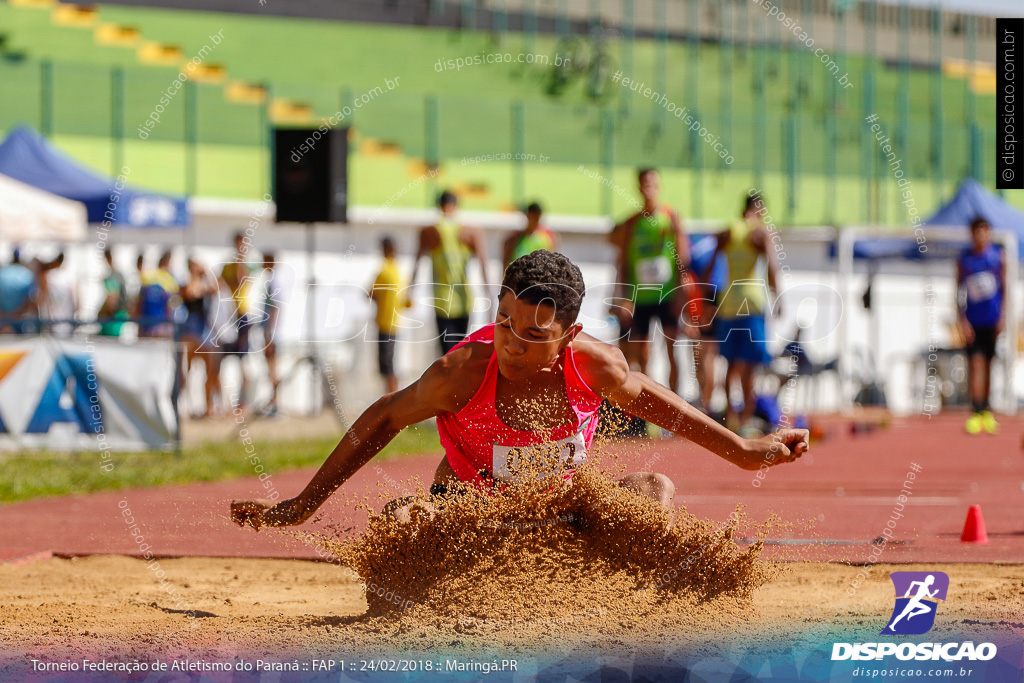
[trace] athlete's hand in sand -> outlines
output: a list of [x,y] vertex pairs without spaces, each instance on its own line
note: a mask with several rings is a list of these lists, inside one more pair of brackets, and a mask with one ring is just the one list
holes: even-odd
[[781,429],[758,439],[747,439],[745,443],[745,453],[740,466],[748,470],[758,470],[765,466],[772,466],[795,461],[808,451],[809,433],[808,429]]
[[277,502],[265,499],[232,501],[230,508],[232,520],[243,528],[248,524],[258,531],[261,526],[291,526],[303,523],[310,516],[297,502],[295,498]]

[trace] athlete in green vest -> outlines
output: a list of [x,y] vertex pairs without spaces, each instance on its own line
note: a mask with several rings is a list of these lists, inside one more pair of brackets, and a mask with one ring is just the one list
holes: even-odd
[[554,233],[540,223],[543,211],[541,205],[535,202],[529,205],[524,212],[527,220],[527,224],[524,229],[512,233],[505,241],[503,249],[503,264],[506,268],[513,261],[536,250],[545,250],[554,252],[558,250],[558,242]]
[[480,262],[484,286],[488,286],[486,265],[487,261],[485,242],[479,229],[459,225],[454,219],[457,206],[457,198],[453,193],[446,191],[441,193],[438,202],[442,217],[435,225],[422,228],[419,234],[419,244],[410,283],[414,283],[422,257],[429,255],[432,266],[435,314],[442,354],[446,354],[467,335],[469,326],[469,317],[472,310],[472,298],[467,276],[468,261],[475,255]]
[[[770,234],[762,219],[766,211],[762,198],[756,194],[749,194],[745,197],[742,218],[717,235],[718,243],[716,253],[724,253],[729,267],[729,284],[721,299],[715,319],[715,328],[719,339],[720,353],[728,362],[725,386],[727,396],[734,381],[739,378],[745,403],[739,417],[729,401],[726,416],[728,426],[742,435],[755,433],[756,429],[750,422],[756,408],[754,385],[756,370],[772,360],[767,346],[766,315],[771,309],[768,300],[768,287],[776,294],[777,270],[775,249],[769,248],[769,242],[777,239],[778,233]],[[778,315],[779,309],[777,301],[773,311]]]
[[672,208],[659,204],[660,184],[659,175],[655,169],[641,169],[638,174],[639,188],[644,200],[643,208],[615,227],[608,238],[618,249],[618,282],[626,284],[625,298],[632,300],[631,315],[625,309],[620,319],[628,333],[619,340],[627,359],[642,372],[646,372],[649,358],[649,336],[652,319],[659,318],[665,338],[670,370],[669,387],[678,392],[679,386],[679,367],[674,348],[680,332],[679,320],[686,298],[683,287],[685,271],[690,263],[689,242],[681,219]]

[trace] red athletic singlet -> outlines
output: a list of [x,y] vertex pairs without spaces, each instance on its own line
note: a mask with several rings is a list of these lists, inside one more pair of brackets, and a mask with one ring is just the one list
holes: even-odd
[[[455,473],[464,482],[486,483],[486,477],[497,482],[510,481],[509,458],[516,458],[517,448],[556,442],[560,444],[561,458],[569,464],[578,465],[584,461],[598,424],[598,411],[602,400],[584,381],[576,368],[571,345],[564,349],[564,372],[568,398],[578,419],[573,423],[546,432],[522,431],[510,428],[501,421],[494,406],[498,372],[496,353],[492,352],[483,382],[471,400],[457,413],[443,412],[436,418],[441,443],[445,449],[447,459]],[[494,343],[494,324],[490,324],[471,334],[452,351],[470,342]]]

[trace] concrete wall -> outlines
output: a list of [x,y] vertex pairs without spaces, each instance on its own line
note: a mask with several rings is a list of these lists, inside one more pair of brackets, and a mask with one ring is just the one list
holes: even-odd
[[[637,37],[651,37],[662,31],[677,40],[695,31],[703,40],[750,43],[766,40],[773,43],[795,43],[791,33],[754,0],[700,0],[695,4],[682,0],[666,0],[664,18],[658,16],[658,0],[633,0],[632,22],[624,14],[626,3],[617,1],[599,3],[601,27],[618,34],[631,23]],[[462,0],[449,0],[435,3],[439,11],[431,11],[432,0],[266,0],[262,3],[257,0],[107,0],[113,4],[312,18],[360,22],[388,23],[455,28],[462,24]],[[866,53],[873,33],[877,54],[886,59],[899,59],[901,45],[908,44],[912,63],[929,63],[931,11],[925,6],[910,9],[910,41],[903,41],[898,29],[899,9],[895,3],[879,3],[876,29],[872,31],[864,20],[865,8],[860,2],[847,15],[842,39],[837,41],[833,4],[830,0],[761,0],[798,20],[814,40],[814,46],[834,51],[839,43],[852,53]],[[477,0],[475,26],[486,29],[492,25],[494,12],[504,12],[507,30],[518,31],[524,28],[524,12],[537,11],[537,31],[555,33],[563,0]],[[941,57],[968,59],[966,14],[946,10],[941,16],[942,38]],[[977,16],[976,60],[995,63],[995,20],[993,16]],[[586,35],[591,29],[592,0],[567,0],[568,32]],[[69,0],[78,4],[92,4],[90,0]],[[693,6],[697,7],[695,28]]]

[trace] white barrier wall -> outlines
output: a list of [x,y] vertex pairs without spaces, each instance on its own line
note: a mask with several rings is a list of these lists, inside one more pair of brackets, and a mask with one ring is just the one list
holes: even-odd
[[[317,287],[313,301],[315,346],[309,345],[306,333],[306,286],[309,280],[308,234],[302,226],[272,224],[272,214],[264,215],[253,232],[251,262],[258,263],[262,249],[276,251],[285,298],[279,335],[281,375],[288,376],[295,361],[314,349],[330,367],[347,415],[362,409],[383,392],[383,384],[377,375],[372,306],[365,294],[380,267],[379,242],[385,234],[396,239],[402,272],[411,273],[417,230],[435,219],[432,211],[387,211],[354,209],[352,225],[316,227],[313,265]],[[885,264],[875,280],[874,293],[877,326],[859,300],[867,284],[866,269],[858,262],[848,290],[854,294],[836,307],[825,298],[788,305],[769,329],[781,336],[769,346],[779,353],[800,322],[812,325],[801,337],[812,359],[822,364],[836,357],[840,350],[838,320],[848,315],[849,343],[857,358],[874,357],[874,367],[847,366],[847,372],[856,377],[877,376],[885,385],[890,408],[900,413],[920,413],[921,405],[914,361],[929,344],[950,345],[949,328],[955,317],[952,264]],[[136,256],[142,248],[151,267],[163,249],[176,246],[173,271],[183,277],[187,252],[214,269],[232,258],[231,234],[250,224],[258,203],[199,201],[195,226],[188,231],[128,230],[110,233],[117,268],[134,278]],[[586,331],[608,340],[617,336],[601,300],[614,280],[613,251],[603,238],[612,225],[610,220],[555,216],[546,222],[562,236],[562,251],[580,265],[589,291],[581,316]],[[827,255],[832,229],[802,229],[780,233],[791,276],[786,288],[814,285],[840,291],[836,262]],[[402,383],[413,381],[438,354],[432,308],[428,307],[430,267],[424,262],[412,293],[415,304],[406,318],[418,327],[405,331],[395,359]],[[488,267],[491,289],[485,294],[477,263],[470,264],[469,274],[478,298],[472,319],[473,328],[491,321],[495,284],[501,269],[496,257],[507,232],[523,223],[519,214],[468,214],[461,220],[484,228],[491,257]],[[97,244],[71,246],[65,268],[80,286],[81,309],[86,317],[99,306],[104,265]],[[280,391],[284,410],[307,411],[316,396],[308,372],[296,372]],[[798,399],[797,409],[839,410],[844,404],[838,383],[825,382],[814,399]],[[270,392],[263,359],[255,354],[245,360],[250,376],[256,379],[253,399],[257,403]],[[202,370],[194,370],[186,394],[190,413],[202,410]],[[663,382],[668,377],[662,344],[652,351],[650,374]],[[239,365],[229,360],[224,367],[225,386],[237,386]],[[693,396],[697,390],[690,373],[684,373],[684,395]],[[691,232],[712,232],[719,225],[689,222]],[[26,247],[52,256],[57,245]],[[684,368],[691,362],[688,348],[681,348]],[[999,352],[1005,356],[1010,350],[1004,339]],[[364,222],[372,214],[375,224]]]
[[85,341],[38,337],[4,336],[0,338],[0,449],[11,450],[35,449],[88,451],[97,453],[97,466],[105,466],[110,451],[171,448],[176,428],[171,397],[175,369],[171,342],[146,341],[129,345],[101,338]]

